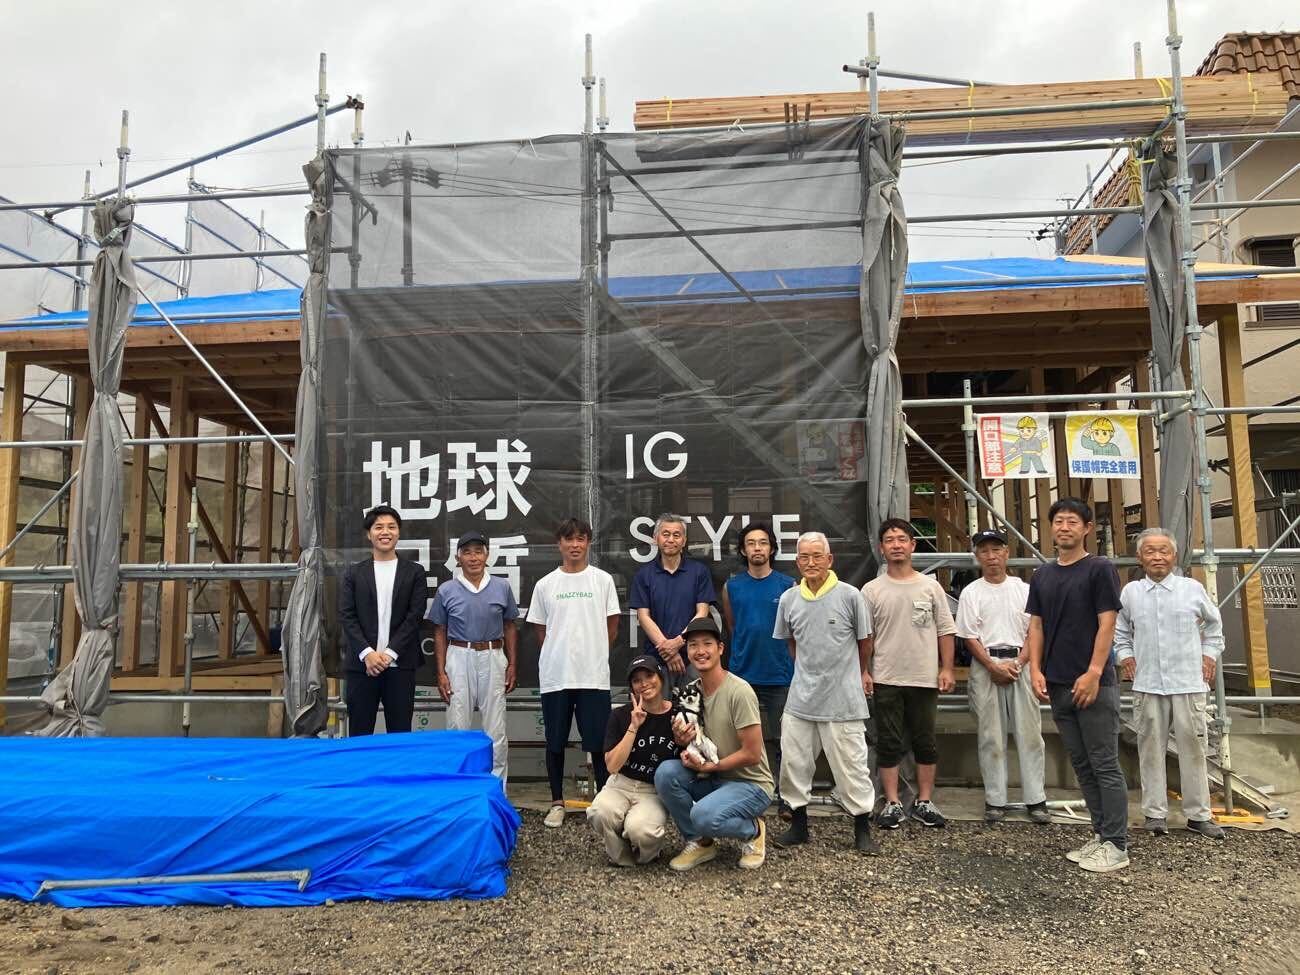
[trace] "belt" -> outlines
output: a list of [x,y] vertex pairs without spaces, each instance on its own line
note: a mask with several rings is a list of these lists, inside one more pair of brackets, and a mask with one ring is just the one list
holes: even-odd
[[449,646],[478,651],[483,651],[503,648],[503,640],[497,639],[498,640],[480,641],[469,641],[465,642],[449,641]]
[[1021,648],[1017,647],[991,647],[986,649],[991,657],[1001,659],[1013,659],[1019,656]]

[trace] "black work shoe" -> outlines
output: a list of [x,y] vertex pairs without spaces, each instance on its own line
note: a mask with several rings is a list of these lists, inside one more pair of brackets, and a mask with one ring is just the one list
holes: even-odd
[[1168,834],[1167,821],[1163,818],[1146,817],[1144,820],[1144,830],[1154,835],[1163,836]]
[[997,823],[1001,822],[1005,819],[1006,813],[1005,807],[991,805],[986,803],[984,809],[984,822],[989,823]]
[[887,802],[876,819],[879,828],[892,830],[899,828],[904,818],[904,811],[900,802]]
[[809,839],[807,806],[791,810],[791,824],[782,834],[775,838],[775,844],[781,848],[788,848],[807,843]]
[[854,846],[858,852],[866,854],[878,854],[881,850],[880,844],[871,835],[870,814],[859,814],[854,816]]
[[925,826],[939,828],[946,826],[946,820],[930,800],[918,800],[912,807],[910,817]]
[[1052,821],[1052,817],[1045,801],[1038,803],[1027,805],[1027,814],[1032,822],[1039,825],[1049,825]]

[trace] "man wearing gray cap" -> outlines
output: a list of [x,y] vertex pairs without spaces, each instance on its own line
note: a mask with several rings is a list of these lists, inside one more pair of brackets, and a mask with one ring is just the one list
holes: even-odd
[[427,617],[435,626],[435,647],[440,695],[447,704],[447,729],[469,730],[474,709],[482,714],[483,729],[493,740],[493,773],[505,783],[507,776],[507,740],[505,697],[515,687],[518,605],[508,582],[487,572],[488,539],[476,529],[460,536],[456,543],[458,571],[452,580],[439,586]]
[[983,576],[965,587],[960,595],[956,621],[957,636],[965,640],[972,657],[968,686],[969,704],[976,718],[978,754],[985,790],[985,822],[1000,822],[1005,817],[1007,798],[1007,734],[1015,735],[1024,800],[1031,820],[1039,824],[1051,823],[1044,788],[1044,744],[1040,711],[1031,686],[1026,638],[1030,619],[1025,611],[1029,592],[1028,583],[1007,573],[1008,545],[1005,535],[995,529],[976,532],[971,541]]

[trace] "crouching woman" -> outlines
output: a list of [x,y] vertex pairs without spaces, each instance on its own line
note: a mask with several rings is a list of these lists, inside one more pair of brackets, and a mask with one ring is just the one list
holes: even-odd
[[668,813],[655,791],[654,776],[661,762],[678,756],[678,747],[671,728],[671,702],[664,697],[667,675],[659,659],[646,654],[633,659],[628,671],[631,702],[611,712],[605,738],[605,760],[610,777],[587,811],[588,822],[603,841],[608,858],[616,867],[650,863],[658,857],[663,845]]

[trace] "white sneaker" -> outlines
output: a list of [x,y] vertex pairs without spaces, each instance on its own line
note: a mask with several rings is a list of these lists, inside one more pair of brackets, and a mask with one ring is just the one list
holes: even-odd
[[566,808],[562,803],[558,803],[551,806],[544,819],[544,826],[551,828],[556,828],[561,827],[564,821],[566,813]]
[[1076,849],[1067,852],[1066,857],[1070,862],[1078,864],[1086,857],[1090,855],[1094,852],[1103,844],[1099,834],[1094,834],[1092,838],[1082,846]]
[[1108,841],[1103,843],[1089,855],[1079,862],[1079,867],[1084,870],[1096,873],[1110,873],[1128,867],[1130,863],[1129,857],[1126,850],[1121,850],[1112,843]]

